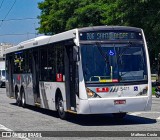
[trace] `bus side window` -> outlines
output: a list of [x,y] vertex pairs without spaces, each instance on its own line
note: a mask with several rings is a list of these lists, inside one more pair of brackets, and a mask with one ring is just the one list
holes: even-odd
[[25,61],[26,61],[25,70],[26,73],[31,73],[31,69],[32,59],[31,52],[27,51],[26,50]]
[[57,57],[56,62],[56,74],[60,74],[64,75],[64,47],[59,45],[57,46],[56,47],[57,51],[56,49],[56,59]]
[[41,67],[40,65],[41,69],[40,76],[40,80],[43,80],[41,81],[45,80],[46,81],[48,76],[48,72],[47,59],[47,50],[44,46],[44,49],[40,49],[40,55],[41,53],[40,57]]
[[55,83],[56,79],[56,50],[55,46],[51,45],[48,47],[48,80],[50,81],[54,81]]

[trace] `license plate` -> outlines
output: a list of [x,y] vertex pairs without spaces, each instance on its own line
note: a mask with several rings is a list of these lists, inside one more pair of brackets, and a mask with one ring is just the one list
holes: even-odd
[[126,100],[114,100],[114,104],[116,105],[121,104],[126,104]]

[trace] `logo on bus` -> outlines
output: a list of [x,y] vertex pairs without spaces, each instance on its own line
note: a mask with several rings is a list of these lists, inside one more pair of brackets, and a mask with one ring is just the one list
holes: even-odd
[[110,92],[116,92],[120,89],[117,87],[111,87],[110,90]]
[[107,87],[103,88],[96,88],[96,92],[109,92],[109,88]]

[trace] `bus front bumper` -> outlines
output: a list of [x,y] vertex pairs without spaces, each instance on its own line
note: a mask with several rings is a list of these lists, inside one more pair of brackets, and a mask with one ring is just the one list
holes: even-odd
[[[80,100],[79,105],[77,112],[77,114],[99,114],[112,113],[129,112],[146,111],[151,110],[151,98],[149,101],[149,97],[145,96],[140,96],[142,97],[131,97],[123,98],[125,97],[113,98],[94,98],[86,100]],[[125,103],[123,104],[115,104],[115,101],[118,101],[116,100],[121,101],[125,101]]]

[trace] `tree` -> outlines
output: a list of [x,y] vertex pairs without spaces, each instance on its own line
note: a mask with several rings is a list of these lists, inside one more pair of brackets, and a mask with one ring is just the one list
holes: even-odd
[[40,26],[38,29],[39,33],[49,34],[53,34],[65,31],[73,28],[89,26],[104,25],[116,25],[131,26],[138,27],[143,29],[145,33],[150,54],[151,68],[155,62],[155,57],[159,58],[158,57],[160,50],[160,38],[159,40],[160,32],[160,24],[159,20],[160,14],[160,1],[152,0],[115,0],[117,1],[109,0],[53,0],[45,0],[39,4],[39,8],[41,11],[41,15],[39,16],[40,22]]
[[53,34],[68,30],[74,28],[88,26],[101,25],[103,24],[101,20],[102,18],[102,16],[106,11],[105,7],[104,9],[104,4],[106,4],[106,1],[102,0],[80,0],[82,1],[76,0],[56,0],[54,1],[50,0],[46,0],[43,2],[39,3],[39,8],[41,11],[41,15],[39,16],[40,22],[40,27],[38,28],[39,32],[40,33],[49,34]]

